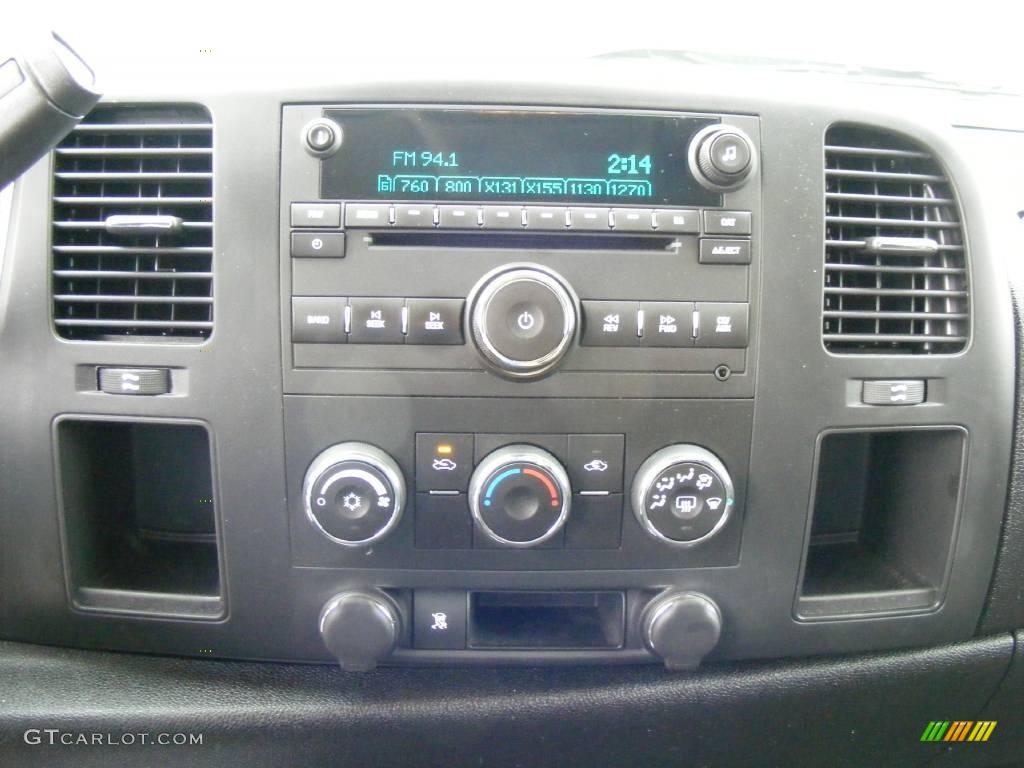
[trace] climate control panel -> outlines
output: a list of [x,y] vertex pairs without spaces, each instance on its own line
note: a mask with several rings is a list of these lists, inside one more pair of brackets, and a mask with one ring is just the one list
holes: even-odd
[[[418,433],[413,475],[407,480],[398,462],[381,448],[352,440],[324,448],[310,463],[303,478],[303,508],[310,527],[339,547],[380,549],[405,516],[413,517],[413,540],[395,544],[417,550],[542,550],[556,554],[561,550],[623,550],[623,527],[633,518],[642,536],[656,547],[691,548],[706,544],[728,523],[737,499],[730,471],[718,456],[697,444],[679,443],[665,446],[646,457],[630,478],[624,478],[625,434],[518,434]],[[632,493],[622,493],[627,483]]]

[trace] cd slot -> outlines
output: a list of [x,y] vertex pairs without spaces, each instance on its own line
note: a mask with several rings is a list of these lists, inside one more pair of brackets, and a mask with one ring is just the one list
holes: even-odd
[[678,246],[681,239],[688,236],[609,234],[598,234],[575,232],[509,232],[383,231],[367,233],[371,247],[396,247],[501,249],[568,250],[665,251]]

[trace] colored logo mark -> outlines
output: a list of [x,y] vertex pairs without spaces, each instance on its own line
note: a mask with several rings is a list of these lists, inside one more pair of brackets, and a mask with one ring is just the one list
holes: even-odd
[[932,742],[942,741],[951,742],[961,742],[966,741],[983,742],[988,740],[995,728],[997,721],[930,721],[920,740]]

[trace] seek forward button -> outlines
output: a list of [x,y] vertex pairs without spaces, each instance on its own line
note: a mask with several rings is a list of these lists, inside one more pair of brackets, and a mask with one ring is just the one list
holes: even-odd
[[464,303],[463,299],[409,299],[407,303],[408,311],[408,333],[405,343],[412,344],[455,345],[464,344],[461,321]]

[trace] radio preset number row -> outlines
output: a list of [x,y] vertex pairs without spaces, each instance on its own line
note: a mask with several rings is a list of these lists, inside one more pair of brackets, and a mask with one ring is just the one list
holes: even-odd
[[548,231],[612,231],[636,233],[695,234],[726,235],[750,235],[752,231],[752,214],[748,211],[623,208],[573,206],[473,205],[417,203],[297,202],[291,204],[291,227],[304,227],[360,229],[387,228],[543,230]]

